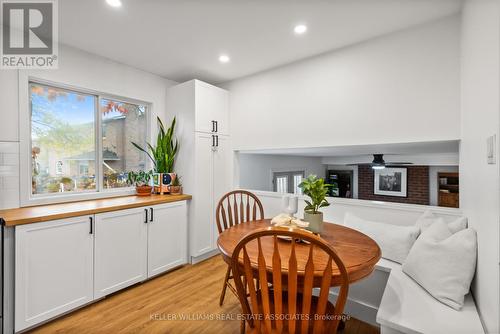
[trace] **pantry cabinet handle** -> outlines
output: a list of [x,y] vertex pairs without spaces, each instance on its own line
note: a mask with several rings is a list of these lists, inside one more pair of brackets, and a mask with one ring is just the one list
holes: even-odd
[[215,135],[212,135],[212,147],[215,147]]
[[217,134],[218,130],[218,121],[214,121],[215,123],[215,131]]
[[211,121],[212,123],[212,132],[216,132],[216,127],[215,129],[216,123],[217,122],[213,120]]
[[90,227],[89,234],[93,234],[93,217],[89,217],[90,225]]
[[144,209],[145,213],[145,219],[144,223],[148,223],[148,209]]
[[153,209],[151,206],[150,211],[150,220],[148,221],[153,222],[154,217],[153,216]]
[[219,142],[218,135],[214,136],[216,137],[216,145],[214,146],[218,147],[219,146]]

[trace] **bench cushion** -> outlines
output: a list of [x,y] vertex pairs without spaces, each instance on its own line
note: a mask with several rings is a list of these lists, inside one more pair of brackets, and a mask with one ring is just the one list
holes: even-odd
[[345,216],[344,222],[345,226],[355,229],[367,235],[376,241],[382,252],[382,257],[397,262],[402,263],[406,258],[415,241],[420,233],[420,228],[413,226],[401,226],[365,220],[354,215],[348,212]]
[[391,270],[377,315],[376,320],[383,328],[388,328],[399,331],[403,333],[412,333],[440,334],[444,333],[467,334],[484,334],[484,332],[472,297],[470,293],[466,296],[463,308],[459,311],[453,309],[441,303],[434,298],[401,270],[402,269],[394,266]]
[[[444,219],[436,216],[430,210],[426,210],[418,219],[415,225],[420,228],[422,232],[432,225],[439,221],[444,223]],[[447,223],[449,229],[450,229],[451,233],[455,233],[466,228],[467,228],[467,217],[459,217],[451,222]]]

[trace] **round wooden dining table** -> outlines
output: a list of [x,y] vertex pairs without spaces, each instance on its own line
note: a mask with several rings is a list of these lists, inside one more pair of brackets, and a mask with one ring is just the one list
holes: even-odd
[[[366,235],[353,229],[337,224],[325,223],[320,237],[333,247],[344,264],[348,274],[350,284],[371,275],[381,256],[381,250],[375,241]],[[219,235],[217,243],[225,262],[230,264],[233,252],[239,241],[246,235],[253,231],[272,226],[269,219],[240,223],[225,230]],[[313,285],[317,287],[321,286],[321,280],[328,258],[326,254],[318,250],[314,255],[314,262],[315,276]],[[261,241],[268,273],[272,273],[273,237],[263,237]],[[286,240],[279,240],[279,250],[282,257],[282,272],[288,272],[288,259],[291,248],[291,242]],[[303,269],[308,257],[309,245],[298,243],[296,247],[296,254],[298,267]],[[257,251],[257,242],[247,244],[247,251],[251,260],[252,267],[257,269],[256,257]],[[340,284],[340,272],[333,262],[331,286],[336,286]],[[302,273],[298,271],[299,278]]]

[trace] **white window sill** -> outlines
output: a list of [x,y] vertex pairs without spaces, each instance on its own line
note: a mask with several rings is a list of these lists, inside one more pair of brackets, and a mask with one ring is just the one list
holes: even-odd
[[70,192],[54,194],[47,196],[41,195],[33,197],[27,200],[21,202],[21,207],[27,207],[31,206],[51,204],[72,202],[97,199],[117,197],[123,196],[132,195],[136,193],[134,187],[126,187],[128,188],[123,188],[106,190],[101,192],[88,192],[70,193]]

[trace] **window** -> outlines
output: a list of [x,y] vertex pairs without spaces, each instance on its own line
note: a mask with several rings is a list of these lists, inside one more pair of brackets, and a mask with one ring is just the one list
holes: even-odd
[[293,172],[273,172],[273,188],[275,192],[282,193],[292,193],[298,195],[302,195],[302,190],[298,186],[302,181],[304,177],[305,171],[295,171]]
[[147,133],[147,106],[108,98],[97,94],[93,94],[30,82],[31,130],[31,196],[46,196],[56,193],[76,193],[104,191],[109,189],[126,187],[127,171],[146,169],[147,163],[144,154],[133,147],[130,141],[145,145]]
[[79,171],[80,175],[84,175],[87,176],[89,172],[89,167],[88,163],[81,163],[79,166]]
[[293,177],[294,183],[293,181],[293,186],[294,194],[298,195],[302,195],[302,190],[303,189],[299,188],[299,184],[302,182],[304,174],[302,173],[300,174],[294,174]]
[[144,147],[146,143],[146,107],[143,105],[139,105],[121,102],[109,99],[100,99],[100,111],[102,118],[102,153],[103,177],[103,185],[104,189],[127,187],[127,171],[144,170],[146,163],[145,158],[145,154],[134,147],[130,142],[134,142]]
[[287,193],[288,191],[288,176],[286,175],[277,176],[275,177],[275,181],[276,187],[275,191],[281,193]]

